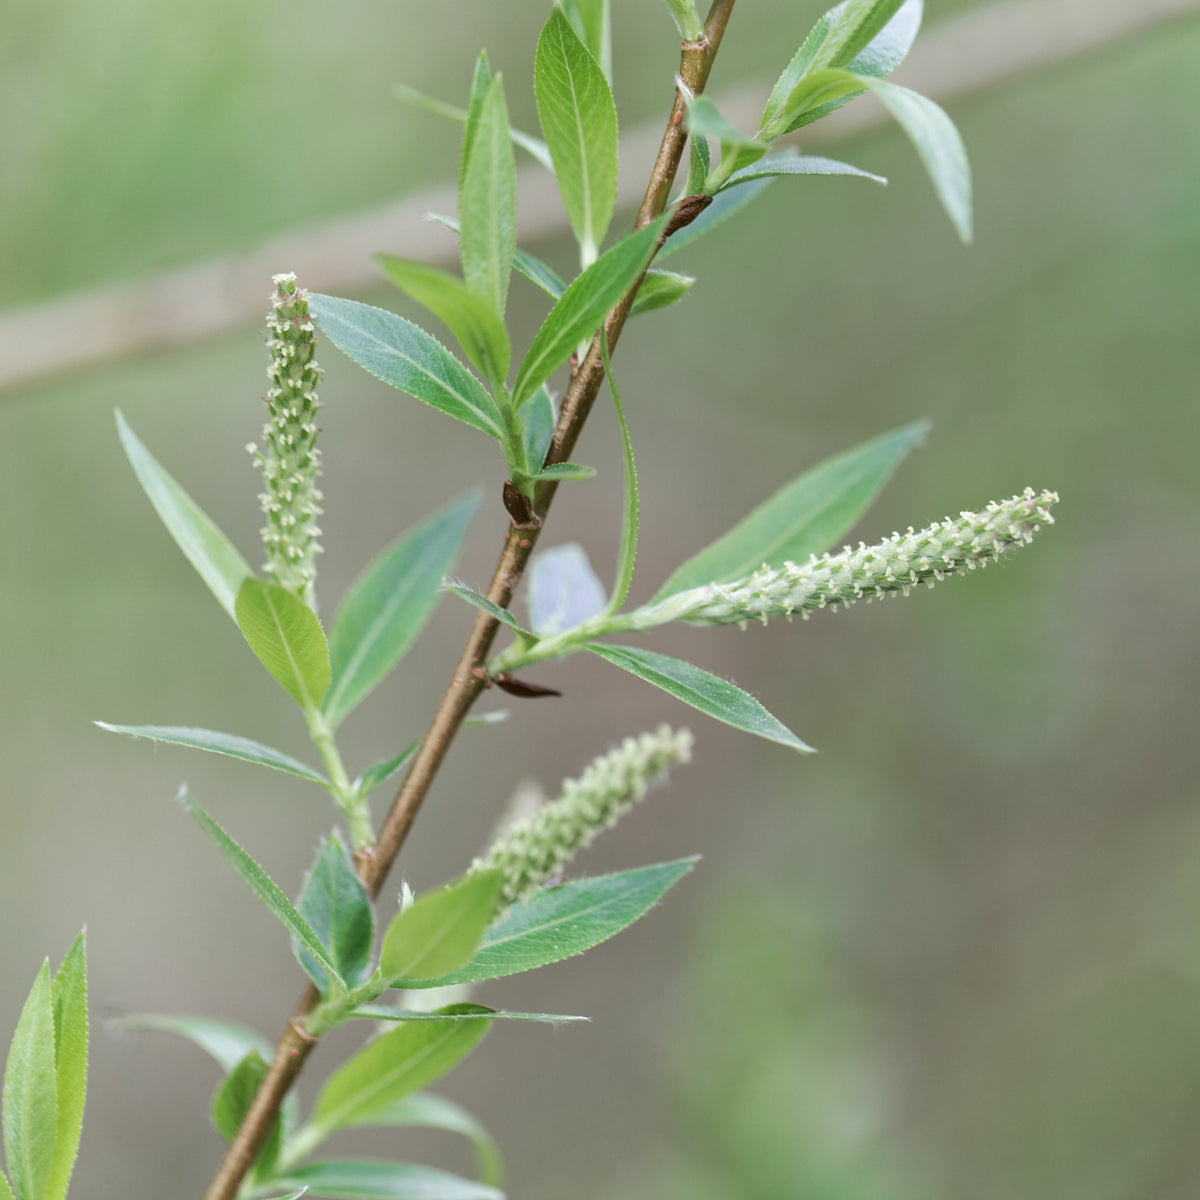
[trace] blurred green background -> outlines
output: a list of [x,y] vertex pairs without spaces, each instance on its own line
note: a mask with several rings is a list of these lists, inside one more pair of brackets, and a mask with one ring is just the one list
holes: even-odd
[[[855,180],[780,181],[743,217],[672,262],[701,278],[684,304],[630,328],[618,364],[642,469],[645,527],[636,596],[802,467],[887,428],[926,415],[935,429],[854,535],[870,537],[1035,486],[1060,490],[1059,525],[1006,565],[901,602],[756,630],[673,630],[653,643],[737,679],[823,753],[805,760],[716,726],[596,662],[546,668],[564,701],[511,704],[508,726],[471,731],[442,775],[400,865],[418,890],[462,869],[523,777],[551,788],[621,736],[669,719],[698,732],[697,760],[587,856],[589,871],[702,852],[706,860],[662,909],[588,958],[485,989],[489,1003],[592,1015],[585,1028],[503,1027],[447,1083],[498,1135],[520,1200],[1183,1200],[1200,1188],[1200,754],[1192,727],[1199,656],[1196,397],[1200,260],[1200,25],[1177,24],[952,105],[976,166],[978,244],[958,246],[906,142],[890,127],[838,146],[836,153],[892,179],[886,191]],[[112,738],[92,718],[226,728],[304,754],[302,726],[158,524],[119,453],[114,406],[248,554],[257,540],[256,480],[243,446],[259,429],[265,362],[259,329],[123,361],[0,395],[0,789],[0,1028],[6,1041],[36,966],[88,923],[94,1010],[203,1011],[276,1032],[299,981],[283,936],[171,800],[181,780],[291,889],[329,820],[322,795],[245,766]],[[514,122],[534,127],[529,65],[545,4],[312,3],[9,0],[0,47],[0,240],[6,308],[252,246],[270,234],[453,178],[455,132],[390,100],[394,80],[458,98],[480,44],[505,73]],[[493,503],[501,483],[495,450],[325,350],[325,610],[377,547],[432,507],[482,479]],[[97,1022],[77,1196],[199,1195],[220,1151],[205,1113],[217,1070],[194,1048],[159,1037],[107,1037]],[[472,614],[447,602],[400,672],[345,727],[352,765],[397,749],[421,731]],[[663,113],[677,62],[666,8],[617,2],[614,87],[626,127]],[[545,544],[578,538],[608,574],[621,506],[616,424],[600,407],[578,452],[602,473],[562,492]],[[768,83],[821,7],[773,0],[738,7],[712,84]],[[391,1132],[340,1143],[470,1170],[467,1151],[450,1139]],[[460,573],[485,582],[503,526],[494,504],[477,519]],[[533,330],[544,306],[520,281],[511,297],[518,329]],[[344,1032],[314,1058],[303,1095],[352,1043]],[[930,24],[972,6],[929,0]],[[530,247],[569,270],[562,241]]]

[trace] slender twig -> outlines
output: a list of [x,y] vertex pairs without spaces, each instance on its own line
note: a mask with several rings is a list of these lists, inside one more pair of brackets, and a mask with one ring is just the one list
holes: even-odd
[[[484,667],[499,626],[494,619],[481,613],[476,619],[431,724],[383,824],[374,847],[357,855],[358,873],[372,897],[377,896],[430,787],[468,711],[488,682]],[[205,1196],[205,1200],[232,1200],[266,1137],[286,1095],[316,1042],[304,1029],[304,1019],[320,999],[311,983],[301,996],[278,1043],[268,1071]],[[547,463],[567,461],[604,380],[599,333],[565,392]],[[551,482],[539,487],[533,521],[510,524],[486,597],[495,604],[507,608],[520,581],[554,497],[557,485]],[[662,213],[686,143],[683,100],[678,91],[634,228],[641,228]],[[695,94],[703,90],[736,0],[714,0],[701,41],[683,45],[679,78]],[[640,278],[607,317],[605,327],[610,352],[614,350],[641,282]],[[689,205],[668,225],[662,236],[700,213],[702,205]]]

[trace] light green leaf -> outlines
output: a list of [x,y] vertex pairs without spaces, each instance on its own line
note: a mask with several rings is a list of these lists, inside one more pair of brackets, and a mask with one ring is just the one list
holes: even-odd
[[495,912],[502,878],[497,871],[481,871],[466,876],[448,885],[423,895],[393,918],[384,936],[380,959],[381,974],[390,986],[405,986],[406,981],[433,978],[450,973],[470,960]]
[[384,382],[490,436],[500,438],[503,432],[503,419],[492,397],[470,371],[438,340],[418,326],[386,310],[353,301],[313,293],[309,299],[310,308],[326,337],[356,363]]
[[326,788],[330,786],[328,780],[319,772],[287,754],[246,738],[210,730],[186,727],[142,726],[125,726],[96,721],[95,725],[105,730],[159,743],[190,747],[261,765],[302,778]]
[[697,859],[690,858],[589,878],[542,889],[530,898],[513,906],[489,929],[471,963],[443,978],[422,984],[429,987],[458,983],[475,983],[525,972],[583,953],[625,929],[651,909],[670,887],[689,872]]
[[[235,1066],[218,1087],[211,1105],[211,1117],[214,1127],[226,1142],[231,1142],[236,1135],[249,1108],[268,1070],[268,1063],[258,1049],[251,1049]],[[278,1159],[282,1141],[282,1122],[278,1114],[273,1121],[265,1142],[255,1160],[254,1177],[259,1178],[269,1175]]]
[[[553,299],[557,300],[562,295],[566,285],[559,275],[541,259],[517,247],[513,252],[512,266],[518,272]],[[430,213],[428,217],[456,233],[460,233],[460,224],[457,219],[436,213]]]
[[693,276],[652,268],[647,272],[632,306],[630,315],[634,316],[670,306],[678,302],[689,291],[696,281]]
[[10,1044],[4,1075],[2,1101],[5,1156],[16,1200],[44,1200],[54,1171],[58,1129],[54,999],[49,963],[46,959],[39,971],[23,1008]]
[[490,381],[498,387],[503,385],[509,370],[511,351],[508,335],[503,322],[486,299],[469,290],[461,280],[433,266],[380,253],[375,257],[393,283],[413,299],[428,309],[450,329],[471,362]]
[[252,574],[251,568],[226,537],[154,458],[133,432],[118,409],[116,416],[119,435],[126,454],[138,480],[166,528],[225,610],[233,617],[236,595],[243,580]]
[[584,339],[593,336],[609,311],[636,282],[654,254],[662,223],[661,219],[628,236],[604,254],[573,281],[553,307],[536,335],[518,371],[513,392],[513,403],[518,407],[528,400]]
[[527,598],[531,629],[541,637],[561,633],[604,611],[607,600],[605,589],[592,567],[584,550],[577,543],[567,543],[540,552],[532,559],[528,575]]
[[822,552],[854,526],[909,452],[924,439],[929,429],[928,422],[920,421],[897,429],[823,462],[796,477],[726,533],[676,569],[656,594],[651,603],[691,588],[743,578],[762,566],[781,567],[788,561],[800,562]]
[[78,1151],[82,1127],[87,1082],[88,1036],[88,1000],[86,970],[86,932],[81,932],[68,952],[52,982],[55,1039],[57,1126],[54,1161],[45,1193],[45,1200],[64,1200]]
[[345,991],[346,984],[315,931],[258,863],[204,810],[183,790],[180,798],[186,810],[196,819],[224,856],[235,868],[259,900],[309,953],[339,987]]
[[847,64],[849,70],[861,75],[872,75],[883,79],[901,65],[910,51],[920,29],[923,16],[923,0],[905,0],[885,26],[855,58]]
[[556,419],[554,403],[547,388],[543,385],[534,395],[522,411],[523,431],[526,461],[531,471],[536,472],[542,468],[552,440]]
[[292,1169],[278,1182],[283,1186],[308,1188],[313,1196],[325,1197],[329,1200],[505,1200],[503,1193],[483,1183],[464,1179],[434,1168],[416,1165],[377,1161],[334,1160],[314,1163]]
[[681,37],[686,42],[693,42],[699,40],[703,33],[703,25],[693,0],[665,0],[671,13]]
[[545,466],[529,478],[538,481],[580,481],[592,478],[597,474],[596,469],[587,465],[570,462],[564,462]]
[[474,491],[449,504],[415,526],[377,557],[350,587],[333,620],[330,637],[331,681],[322,707],[327,720],[334,727],[383,680],[409,649],[435,608],[444,574],[451,568],[480,495]]
[[330,656],[324,632],[316,615],[298,596],[279,585],[251,578],[243,581],[236,600],[235,613],[238,625],[251,648],[267,670],[307,713],[315,713],[330,683]]
[[659,252],[658,259],[663,259],[679,251],[718,227],[760,195],[773,181],[769,178],[759,180],[719,193],[697,218],[671,235]]
[[[370,900],[363,885],[357,876],[345,846],[336,832],[322,841],[312,867],[306,877],[296,906],[299,913],[309,924],[336,965],[342,978],[351,986],[360,985],[370,972],[374,930],[374,918]],[[328,980],[320,965],[297,943],[294,949],[301,966],[317,986],[323,996],[328,994]]]
[[574,30],[603,71],[607,79],[612,78],[611,17],[609,0],[563,0],[562,7]]
[[15,1200],[14,1196],[6,1176],[0,1170],[0,1200]]
[[689,168],[684,190],[684,195],[694,195],[702,191],[704,182],[711,168],[710,149],[706,137],[689,137]]
[[448,1072],[477,1045],[489,1026],[488,1016],[480,1015],[476,1019],[444,1023],[405,1023],[373,1040],[330,1078],[319,1093],[310,1123],[323,1135],[337,1129],[370,1122],[375,1114],[385,1111],[398,1100],[422,1088]]
[[374,763],[360,774],[353,786],[355,793],[360,796],[367,796],[377,787],[405,767],[415,755],[420,741],[412,743],[397,755]]
[[515,163],[502,81],[499,75],[491,78],[478,104],[478,117],[472,129],[470,120],[464,139],[463,160],[458,198],[461,260],[466,287],[489,303],[499,320],[504,314],[512,259],[516,244],[515,219]]
[[753,148],[765,153],[769,146],[750,135],[744,134],[731,124],[720,112],[711,99],[703,95],[689,97],[685,96],[687,111],[687,129],[697,139],[710,138],[718,140],[723,146]]
[[301,1197],[305,1195],[307,1188],[303,1188],[292,1192],[285,1196],[274,1198],[271,1200],[300,1200]]
[[822,157],[783,153],[762,158],[753,164],[734,173],[722,186],[722,192],[758,179],[788,175],[834,175],[863,177],[883,185],[887,185],[887,179],[840,161]]
[[589,643],[586,648],[611,663],[660,688],[701,712],[733,727],[802,752],[813,752],[810,748],[751,696],[735,685],[687,662],[644,649],[605,644]]
[[817,53],[814,68],[847,65],[869,47],[895,17],[903,5],[905,0],[845,0],[826,15],[830,18],[830,32]]
[[[430,1021],[437,1022],[466,1020],[478,1015],[478,1013],[454,1013],[442,1011],[429,1012],[378,1004],[367,1004],[352,1010],[348,1015],[353,1018],[400,1022],[413,1021]],[[491,1019],[503,1019],[556,1025],[591,1021],[587,1017],[575,1015],[517,1012],[487,1009],[486,1014]]]
[[446,591],[459,599],[492,617],[515,632],[526,637],[535,637],[530,631],[524,629],[509,610],[500,607],[475,590],[462,583],[448,583],[444,585]]
[[611,364],[606,333],[602,333],[601,348],[605,375],[614,404],[622,439],[624,466],[624,490],[622,530],[617,569],[612,593],[605,610],[612,615],[620,610],[628,595],[632,582],[637,557],[640,526],[640,496],[636,464],[629,429]]
[[567,215],[588,262],[603,241],[615,204],[617,184],[617,118],[615,106],[604,71],[579,37],[561,8],[553,8],[539,38],[535,61],[534,87],[540,122],[553,161],[557,182]]

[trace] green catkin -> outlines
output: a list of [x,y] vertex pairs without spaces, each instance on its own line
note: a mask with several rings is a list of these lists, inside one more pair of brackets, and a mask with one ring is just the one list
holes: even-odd
[[267,323],[271,362],[267,372],[271,384],[265,399],[271,417],[263,428],[263,449],[252,443],[247,447],[263,475],[265,490],[259,497],[267,523],[261,531],[266,551],[265,571],[276,582],[313,605],[317,555],[321,550],[317,523],[322,495],[315,485],[320,472],[316,417],[320,405],[315,391],[322,372],[314,359],[316,337],[305,290],[298,288],[293,273],[274,276],[275,287]]
[[634,613],[636,627],[643,629],[675,619],[700,624],[746,624],[754,619],[766,623],[771,617],[801,615],[806,620],[813,610],[842,607],[857,601],[895,593],[906,594],[921,583],[930,586],[952,574],[965,574],[1000,557],[1006,550],[1029,543],[1040,526],[1054,523],[1049,509],[1058,501],[1057,493],[1028,489],[1021,495],[989,504],[983,512],[962,512],[957,520],[949,519],[916,532],[910,528],[872,546],[847,547],[838,553],[812,557],[803,565],[788,562],[781,568],[764,566],[751,575],[727,584],[711,584],[684,592]]
[[534,815],[515,822],[485,855],[472,863],[472,871],[499,869],[503,878],[500,903],[506,907],[528,897],[543,885],[560,874],[575,855],[591,843],[599,833],[613,826],[672,766],[690,761],[693,737],[687,729],[676,731],[663,724],[657,731],[626,738],[618,748],[594,760],[578,779],[564,781],[561,797],[545,805]]

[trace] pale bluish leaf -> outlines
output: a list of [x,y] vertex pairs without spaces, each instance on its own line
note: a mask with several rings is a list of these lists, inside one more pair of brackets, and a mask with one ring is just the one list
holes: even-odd
[[[297,911],[311,926],[337,967],[342,979],[352,986],[360,984],[370,972],[374,932],[374,918],[371,903],[362,882],[358,879],[348,853],[339,836],[335,833],[322,841],[297,901]],[[325,996],[328,992],[328,980],[322,968],[298,942],[294,948],[301,966]]]
[[560,633],[603,611],[607,601],[605,589],[592,568],[586,554],[578,544],[569,543],[539,552],[530,564],[527,596],[531,629],[541,637]]
[[719,193],[695,220],[671,235],[658,254],[658,259],[662,260],[684,248],[713,230],[747,206],[771,184],[772,179],[765,178]]
[[250,1050],[257,1049],[266,1059],[272,1055],[272,1047],[266,1038],[248,1027],[232,1022],[191,1015],[129,1014],[114,1018],[110,1023],[114,1028],[124,1032],[164,1032],[182,1037],[202,1049],[214,1059],[225,1073],[231,1072]]
[[416,1165],[378,1161],[336,1160],[292,1168],[278,1181],[282,1186],[307,1188],[313,1197],[324,1197],[330,1200],[505,1200],[503,1193],[485,1183],[464,1179],[434,1168]]
[[919,32],[923,16],[923,0],[905,0],[885,26],[855,58],[847,64],[849,70],[862,75],[871,75],[881,78],[885,77],[901,65],[911,49]]
[[846,163],[823,157],[784,153],[765,157],[733,174],[722,186],[722,191],[759,179],[789,175],[834,175],[863,177],[883,185],[887,185],[887,179]]
[[234,607],[237,623],[252,650],[267,670],[307,713],[316,712],[330,682],[330,659],[325,634],[315,613],[295,594],[278,585],[252,578],[243,581]]
[[519,623],[510,611],[495,604],[480,593],[464,584],[453,582],[444,585],[446,591],[468,604],[485,613],[515,632],[527,636],[532,636]]

